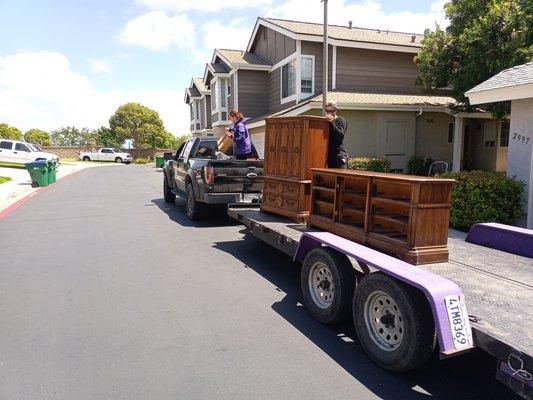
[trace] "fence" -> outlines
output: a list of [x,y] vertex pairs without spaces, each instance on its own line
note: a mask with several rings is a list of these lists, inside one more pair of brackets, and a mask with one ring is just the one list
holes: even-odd
[[[58,146],[48,146],[43,148],[44,151],[57,155],[61,158],[78,158],[79,152],[84,151],[93,151],[95,152],[99,149],[93,148],[80,147]],[[123,149],[123,151],[132,154],[134,159],[142,157],[144,158],[148,158],[152,160],[157,156],[163,156],[163,153],[168,152],[174,153],[176,149]]]

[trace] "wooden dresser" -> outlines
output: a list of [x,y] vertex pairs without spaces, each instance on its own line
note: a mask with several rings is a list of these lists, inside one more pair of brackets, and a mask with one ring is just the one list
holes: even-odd
[[384,251],[413,264],[444,262],[448,260],[447,242],[451,200],[451,188],[455,180],[362,171],[353,171],[337,169],[313,169],[311,214],[308,221],[309,225],[321,228],[346,238]]
[[327,159],[329,131],[329,123],[325,118],[316,116],[295,116],[291,117],[275,117],[266,119],[266,127],[264,157],[264,178],[262,211],[289,217],[296,222],[305,222],[309,215],[310,209],[311,179],[312,175],[311,168],[321,168],[326,167]]

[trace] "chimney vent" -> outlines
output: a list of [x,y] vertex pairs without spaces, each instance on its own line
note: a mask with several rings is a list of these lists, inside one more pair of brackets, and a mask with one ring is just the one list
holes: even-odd
[[414,35],[412,35],[411,38],[411,43],[415,43],[416,36]]
[[350,30],[352,27],[352,21],[349,21],[348,26]]

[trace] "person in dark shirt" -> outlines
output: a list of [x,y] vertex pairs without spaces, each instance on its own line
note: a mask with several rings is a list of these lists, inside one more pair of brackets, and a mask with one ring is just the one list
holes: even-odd
[[329,137],[328,162],[327,163],[329,168],[337,168],[348,169],[348,155],[343,145],[343,141],[347,130],[347,122],[345,118],[337,115],[337,105],[335,101],[329,101],[325,107],[326,119],[330,122]]

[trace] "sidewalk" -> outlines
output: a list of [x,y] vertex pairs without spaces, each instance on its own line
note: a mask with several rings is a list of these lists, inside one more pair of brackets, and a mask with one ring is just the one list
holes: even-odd
[[[6,183],[0,184],[0,212],[9,207],[17,201],[40,189],[38,188],[32,188],[29,173],[25,168],[16,168],[0,166],[0,176],[10,177],[12,180]],[[115,166],[123,164],[110,164],[104,163],[100,164],[94,163],[72,162],[67,162],[60,165],[57,172],[57,179],[60,179],[66,176],[83,169],[90,168],[107,166],[111,165]]]

